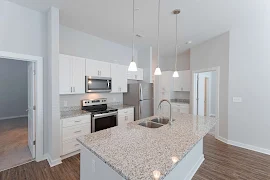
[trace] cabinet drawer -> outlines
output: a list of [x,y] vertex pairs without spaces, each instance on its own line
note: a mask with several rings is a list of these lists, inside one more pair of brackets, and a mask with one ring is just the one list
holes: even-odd
[[63,155],[76,151],[80,149],[80,143],[75,139],[70,139],[72,140],[65,141],[63,142],[62,149],[62,155]]
[[86,116],[71,117],[73,118],[62,119],[62,127],[67,127],[74,126],[87,123],[90,123],[90,115],[84,115]]
[[127,114],[134,113],[134,108],[125,108],[127,109],[118,110],[118,112],[120,115],[123,114]]
[[91,129],[90,123],[85,123],[87,124],[84,124],[76,126],[63,128],[63,137],[62,135],[63,141],[74,138],[85,135],[90,133],[90,129]]

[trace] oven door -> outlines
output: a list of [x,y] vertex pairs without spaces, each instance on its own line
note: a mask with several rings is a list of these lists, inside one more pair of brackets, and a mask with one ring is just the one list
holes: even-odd
[[110,92],[111,90],[111,78],[96,77],[90,76],[86,76],[85,79],[85,90],[87,93],[96,92]]
[[94,115],[92,117],[92,121],[91,132],[95,132],[109,128],[113,127],[118,125],[118,115],[117,111],[115,112],[108,113],[104,114],[100,114]]

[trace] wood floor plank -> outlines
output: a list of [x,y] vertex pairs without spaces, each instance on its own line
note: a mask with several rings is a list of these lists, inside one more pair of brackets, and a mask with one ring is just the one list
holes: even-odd
[[[231,146],[223,143],[217,140],[213,136],[207,135],[204,139],[204,148],[205,160],[193,178],[193,180],[270,180],[270,156],[236,147]],[[15,168],[0,172],[0,180],[79,180],[80,174],[80,159],[79,155],[77,155],[64,160],[63,159],[63,163],[57,166],[50,168],[49,164],[45,161],[39,162],[32,162]]]

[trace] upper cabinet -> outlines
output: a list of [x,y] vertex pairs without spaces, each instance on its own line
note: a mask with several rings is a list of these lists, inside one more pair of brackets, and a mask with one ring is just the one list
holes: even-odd
[[60,54],[59,57],[59,93],[62,94],[81,94],[85,93],[85,59],[83,58],[75,57],[67,55]]
[[111,64],[111,69],[112,87],[112,93],[122,93],[127,92],[127,67],[123,65],[113,64]]
[[128,74],[128,79],[131,80],[143,80],[143,69],[139,68],[138,69],[138,70],[134,72],[132,72],[128,71],[127,76]]
[[88,59],[86,59],[86,68],[85,66],[86,72],[86,76],[90,76],[107,77],[111,77],[110,63],[99,61]]
[[191,87],[191,71],[189,70],[185,70],[187,71],[179,71],[178,74],[179,72],[179,76],[178,78],[174,78],[174,91],[190,91]]

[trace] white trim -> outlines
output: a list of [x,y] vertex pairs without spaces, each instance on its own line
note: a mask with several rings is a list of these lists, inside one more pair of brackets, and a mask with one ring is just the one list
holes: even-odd
[[204,156],[203,154],[193,167],[185,178],[185,180],[191,180],[200,167],[204,160],[205,160]]
[[245,144],[238,142],[230,140],[228,140],[228,144],[234,146],[235,146],[246,149],[257,152],[262,153],[268,155],[270,155],[270,150],[254,146],[246,144]]
[[68,154],[61,156],[62,161],[63,160],[67,158],[71,157],[80,153],[80,150],[79,150],[72,152]]
[[50,155],[48,154],[46,154],[46,158],[51,168],[52,167],[53,167],[62,163],[62,162],[61,158],[60,158],[53,160],[52,159]]
[[219,134],[219,100],[220,82],[220,67],[219,66],[215,67],[209,68],[197,70],[192,70],[192,85],[191,92],[190,101],[192,105],[191,107],[191,111],[195,116],[196,114],[196,109],[193,107],[197,107],[196,108],[198,107],[193,105],[196,105],[196,100],[194,99],[197,89],[195,87],[196,83],[195,78],[196,78],[195,74],[200,73],[207,72],[211,72],[215,71],[216,73],[216,117],[218,120],[216,125],[215,126],[215,138],[217,138],[218,140]]
[[225,138],[219,136],[217,139],[220,141],[221,141],[226,144],[241,148],[242,148],[253,151],[261,153],[268,155],[270,155],[270,150],[258,147],[251,145],[246,144],[234,141],[225,139]]
[[0,120],[6,120],[10,119],[23,118],[28,117],[28,115],[21,115],[17,116],[13,116],[5,117],[0,118]]
[[0,58],[2,58],[14,60],[19,60],[23,61],[34,62],[36,67],[36,117],[36,144],[36,156],[35,161],[40,161],[44,160],[44,156],[43,147],[44,146],[43,141],[43,130],[44,132],[43,125],[43,59],[42,57],[16,53],[10,52],[0,51]]

